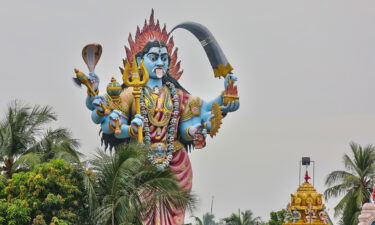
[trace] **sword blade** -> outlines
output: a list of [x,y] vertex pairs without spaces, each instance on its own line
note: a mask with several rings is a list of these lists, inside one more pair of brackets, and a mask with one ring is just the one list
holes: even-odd
[[208,29],[208,28],[201,24],[194,22],[185,22],[181,23],[174,27],[170,33],[179,28],[187,30],[193,34],[200,42],[205,51],[205,52],[214,71],[215,77],[219,77],[223,76],[224,77],[233,70],[220,46],[213,35]]

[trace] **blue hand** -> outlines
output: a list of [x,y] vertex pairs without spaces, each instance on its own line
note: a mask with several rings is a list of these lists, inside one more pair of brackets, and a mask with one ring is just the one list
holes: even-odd
[[240,106],[240,102],[237,100],[235,101],[231,101],[233,102],[228,103],[228,105],[221,108],[222,112],[224,113],[233,112],[238,110]]
[[199,124],[196,124],[190,127],[188,131],[189,135],[193,137],[198,130],[202,126],[201,123],[197,123]]
[[238,80],[237,77],[232,74],[228,74],[225,78],[224,85],[225,89],[227,89],[229,84],[229,79],[233,80],[232,81],[232,82],[236,82]]
[[109,115],[109,122],[112,127],[111,129],[115,128],[114,132],[116,137],[118,137],[123,133],[122,130],[123,123],[125,123],[127,122],[123,120],[124,118],[121,112],[117,110],[112,110],[110,114]]
[[114,121],[119,120],[121,116],[121,112],[120,112],[117,110],[113,110],[109,115],[110,119]]
[[95,73],[91,72],[90,72],[88,76],[88,79],[92,85],[93,90],[96,91],[98,89],[99,83],[100,82],[99,78]]
[[144,118],[139,114],[136,114],[134,119],[131,122],[132,127],[133,129],[136,133],[138,132],[138,128],[139,126],[143,126],[144,121],[143,123]]
[[94,106],[98,111],[103,113],[104,111],[103,107],[101,106],[106,105],[106,103],[103,97],[101,96],[95,96],[93,101],[92,102],[92,103]]
[[203,124],[202,123],[198,123],[190,127],[189,131],[188,131],[190,136],[194,136],[200,129],[202,129],[201,132],[204,137],[208,136],[207,135],[207,130],[210,130],[211,128],[211,123],[209,122],[210,120],[214,115],[211,114],[209,117],[207,122],[206,123],[206,128],[203,128]]

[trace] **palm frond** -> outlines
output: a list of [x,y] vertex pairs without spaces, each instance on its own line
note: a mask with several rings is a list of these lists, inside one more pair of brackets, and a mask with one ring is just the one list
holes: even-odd
[[334,208],[334,217],[337,217],[341,215],[343,211],[346,206],[347,202],[351,201],[352,200],[353,200],[352,192],[347,192],[345,195]]
[[196,223],[196,225],[204,225],[202,221],[199,217],[193,216],[192,215],[192,219],[193,217]]
[[325,181],[325,185],[330,186],[339,182],[343,182],[347,176],[353,176],[353,174],[345,171],[332,171],[327,177]]
[[[98,216],[105,219],[108,218],[112,219],[112,214],[115,218],[116,224],[141,224],[141,218],[152,215],[155,211],[164,207],[166,208],[185,209],[185,207],[193,206],[195,199],[189,192],[181,190],[171,172],[167,170],[163,171],[159,171],[154,167],[147,163],[146,157],[147,147],[131,143],[122,146],[118,146],[113,154],[109,154],[102,150],[98,150],[93,160],[90,160],[91,169],[97,174],[95,186],[99,206],[96,209],[106,209],[106,214],[103,212]],[[111,213],[110,218],[107,213]]]
[[41,163],[41,155],[36,153],[27,153],[29,154],[24,154],[19,157],[19,158],[15,160],[13,165],[12,172],[18,172],[21,170],[30,169],[37,165]]
[[35,105],[32,109],[27,118],[26,127],[25,125],[26,129],[25,132],[30,135],[38,135],[42,130],[46,124],[52,121],[55,121],[57,118],[56,114],[54,113],[52,107],[48,106],[43,106]]
[[343,183],[341,184],[337,184],[339,185],[332,186],[326,189],[324,193],[325,199],[327,201],[330,199],[328,198],[337,197],[338,197],[347,192],[351,188],[351,184]]

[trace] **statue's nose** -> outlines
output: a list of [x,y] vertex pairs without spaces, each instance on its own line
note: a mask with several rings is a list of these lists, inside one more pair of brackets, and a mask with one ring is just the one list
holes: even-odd
[[164,62],[162,61],[160,57],[159,57],[157,61],[157,66],[162,67],[164,66]]

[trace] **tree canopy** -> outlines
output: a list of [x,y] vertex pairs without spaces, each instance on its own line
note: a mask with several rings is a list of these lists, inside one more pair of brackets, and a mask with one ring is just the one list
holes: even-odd
[[0,221],[7,221],[1,224],[11,224],[24,225],[33,223],[40,224],[58,222],[57,224],[86,224],[82,221],[87,221],[88,213],[87,209],[88,205],[85,196],[82,179],[77,170],[66,162],[57,159],[49,162],[38,165],[32,171],[15,173],[13,174],[11,179],[2,179],[1,184],[0,215]]

